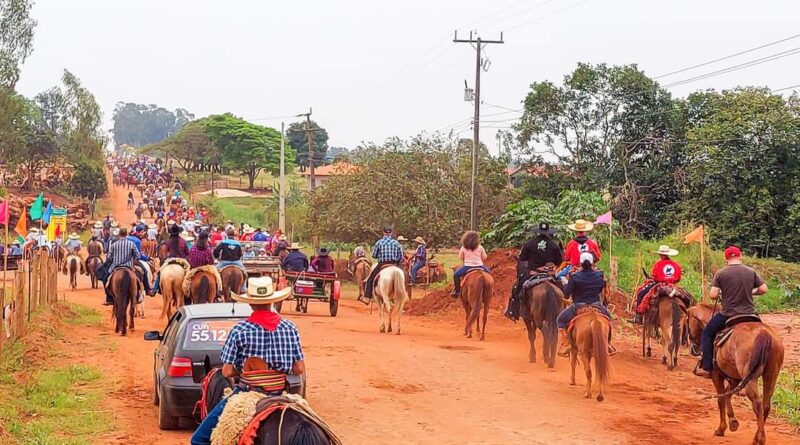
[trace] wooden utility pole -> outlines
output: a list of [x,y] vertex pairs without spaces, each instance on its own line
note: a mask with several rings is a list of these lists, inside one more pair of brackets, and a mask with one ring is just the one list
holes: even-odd
[[477,231],[479,227],[477,203],[477,196],[476,184],[480,130],[480,74],[483,67],[483,63],[481,53],[483,45],[488,44],[503,44],[503,33],[500,34],[500,40],[484,40],[479,37],[473,38],[473,32],[470,32],[470,39],[458,39],[456,30],[453,41],[456,43],[464,43],[475,44],[476,54],[476,75],[474,95],[473,144],[472,153],[471,182],[470,219],[470,229]]
[[281,124],[281,140],[280,163],[280,180],[279,203],[279,227],[282,233],[286,234],[285,219],[285,202],[286,186],[285,163],[285,127],[283,121]]
[[316,187],[315,168],[314,150],[313,143],[313,133],[316,131],[324,131],[320,128],[312,128],[310,118],[313,109],[309,108],[309,112],[307,113],[298,114],[297,117],[306,116],[306,126],[304,130],[306,133],[308,152],[307,153],[307,159],[309,171],[310,185],[309,189],[312,190]]

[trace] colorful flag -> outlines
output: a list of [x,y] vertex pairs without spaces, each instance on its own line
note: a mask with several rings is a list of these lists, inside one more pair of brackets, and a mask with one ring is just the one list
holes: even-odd
[[62,233],[61,230],[61,224],[59,223],[60,224],[56,224],[54,232],[54,239],[60,238]]
[[608,212],[602,215],[598,216],[594,224],[598,224],[611,225],[612,223],[612,213],[613,212],[609,211]]
[[18,239],[21,245],[25,243],[25,239],[27,235],[27,219],[24,206],[23,206],[19,220],[16,225],[14,230],[18,235]]
[[0,224],[4,224],[7,225],[9,221],[9,206],[8,201],[5,201],[0,204]]
[[703,243],[704,237],[704,226],[700,224],[700,226],[684,237],[684,243],[687,244],[694,242]]
[[38,220],[42,218],[43,214],[43,193],[41,193],[36,200],[31,206],[29,213],[32,220]]
[[48,201],[48,204],[41,219],[45,224],[49,224],[50,222],[53,210],[52,205],[52,201]]

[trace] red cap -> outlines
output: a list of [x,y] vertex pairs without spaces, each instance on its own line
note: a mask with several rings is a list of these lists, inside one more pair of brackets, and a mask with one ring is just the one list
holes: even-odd
[[728,259],[737,258],[742,256],[741,251],[738,247],[734,246],[730,246],[724,251],[724,255],[726,259]]

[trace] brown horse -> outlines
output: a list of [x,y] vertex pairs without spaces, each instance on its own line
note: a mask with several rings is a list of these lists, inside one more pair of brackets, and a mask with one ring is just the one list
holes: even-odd
[[96,275],[96,270],[102,265],[103,261],[101,257],[94,255],[96,256],[91,256],[87,259],[86,264],[87,273],[90,277],[92,289],[97,289],[99,280]]
[[370,261],[365,258],[361,259],[357,259],[353,266],[353,275],[355,280],[359,286],[359,290],[358,299],[362,298],[365,292],[365,286],[367,277],[368,278],[370,271],[372,265]]
[[142,250],[147,256],[152,258],[156,256],[156,248],[157,244],[156,240],[144,239],[140,242],[142,242]]
[[[771,410],[771,401],[784,358],[784,347],[778,334],[768,325],[758,322],[743,322],[735,325],[728,339],[716,350],[712,380],[715,387],[720,419],[720,423],[714,434],[723,437],[728,425],[734,433],[739,428],[739,423],[734,414],[731,399],[733,395],[743,390],[751,402],[757,421],[757,428],[752,444],[761,445],[766,444],[765,422]],[[689,335],[693,344],[693,349],[699,348],[702,331],[714,313],[714,307],[707,305],[699,305],[689,309]],[[763,394],[759,394],[758,383],[759,376],[763,380],[762,388]],[[726,413],[729,420],[729,426],[726,422]],[[726,381],[731,384],[726,388]]]
[[543,336],[543,358],[548,368],[554,368],[558,339],[558,333],[556,319],[564,307],[564,296],[562,291],[553,281],[545,281],[527,290],[527,298],[521,306],[521,314],[527,330],[530,345],[529,356],[529,363],[536,363],[536,353],[535,342],[537,329],[541,331]]
[[643,356],[651,357],[652,351],[650,343],[652,338],[659,338],[662,346],[662,363],[666,364],[668,370],[672,370],[677,366],[679,349],[681,344],[685,344],[685,334],[687,327],[687,301],[691,304],[695,299],[684,290],[671,284],[658,284],[653,298],[657,298],[656,310],[650,310],[643,315]]
[[[135,326],[134,322],[135,310],[135,304],[139,289],[140,284],[133,269],[129,268],[118,268],[113,272],[109,278],[109,285],[114,304],[113,307],[112,318],[115,319],[115,333],[121,333],[122,337],[126,335],[129,327],[132,332]],[[126,323],[126,309],[128,310],[129,316],[129,323]]]
[[222,279],[222,295],[225,302],[231,302],[231,292],[239,293],[246,279],[245,273],[237,266],[232,265],[223,268],[220,272],[220,275]]
[[191,299],[191,304],[210,303],[214,302],[218,293],[221,280],[217,277],[219,275],[214,266],[203,266],[189,271],[184,279],[183,288],[184,298]]
[[156,255],[159,259],[160,260],[160,264],[164,264],[169,255],[169,249],[168,245],[164,242],[164,243],[159,244],[156,251]]
[[52,248],[51,255],[55,260],[58,265],[61,265],[65,259],[68,253],[66,248],[62,246],[57,246],[57,247]]
[[62,264],[61,268],[64,275],[69,275],[71,289],[74,290],[77,288],[77,278],[78,274],[84,274],[85,272],[82,260],[78,255],[74,254],[69,254],[66,258]]
[[[478,269],[469,272],[463,279],[461,294],[460,298],[465,311],[466,322],[464,330],[464,335],[468,338],[472,338],[473,333],[472,328],[473,323],[477,323],[477,330],[480,334],[480,341],[485,340],[485,331],[488,318],[489,305],[493,294],[494,279],[489,273]],[[481,303],[483,306],[483,329],[481,329],[480,317]]]
[[591,366],[593,358],[595,366],[595,374],[598,390],[597,401],[601,403],[604,399],[604,392],[610,376],[610,364],[608,348],[608,339],[611,328],[610,321],[596,309],[591,306],[587,306],[581,310],[573,321],[568,333],[571,345],[570,357],[571,369],[570,385],[576,385],[575,373],[578,356],[580,356],[586,376],[586,383],[585,398],[592,398],[593,376]]

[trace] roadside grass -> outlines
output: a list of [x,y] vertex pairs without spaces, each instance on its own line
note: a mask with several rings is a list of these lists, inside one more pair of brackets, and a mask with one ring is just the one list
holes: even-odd
[[797,429],[800,428],[800,372],[797,370],[786,370],[781,373],[773,400],[776,415],[782,418]]
[[71,314],[69,317],[62,318],[64,322],[71,325],[98,326],[102,325],[102,314],[97,310],[84,306],[71,303],[67,303]]
[[254,197],[218,198],[212,198],[209,196],[203,196],[199,201],[198,205],[204,206],[209,210],[212,221],[224,222],[230,220],[237,226],[243,222],[255,226],[265,226],[267,221],[266,210],[265,212],[266,198]]
[[29,334],[6,345],[0,357],[0,443],[19,445],[85,445],[97,443],[97,435],[113,430],[112,417],[98,406],[106,390],[99,370],[89,365],[63,365],[63,352],[53,347],[63,335],[69,324],[91,323],[100,320],[94,312],[75,308],[57,307],[50,312],[45,309],[35,313]]

